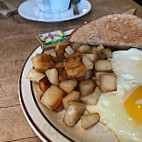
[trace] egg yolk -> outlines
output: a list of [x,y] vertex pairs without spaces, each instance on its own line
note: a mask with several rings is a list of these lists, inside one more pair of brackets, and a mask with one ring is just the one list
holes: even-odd
[[138,123],[142,123],[142,86],[138,88],[129,96],[129,97],[124,103],[126,109],[129,114],[133,119],[135,121]]

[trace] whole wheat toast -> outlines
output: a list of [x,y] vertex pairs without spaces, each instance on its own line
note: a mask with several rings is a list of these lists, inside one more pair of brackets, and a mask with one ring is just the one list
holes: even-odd
[[74,31],[71,35],[69,39],[70,42],[75,42],[83,44],[96,45],[100,45],[102,44],[106,46],[111,46],[116,47],[120,49],[127,49],[131,47],[133,47],[142,48],[142,19],[141,19],[136,16],[128,14],[116,14],[112,15],[108,15],[98,19],[90,22],[81,26]]

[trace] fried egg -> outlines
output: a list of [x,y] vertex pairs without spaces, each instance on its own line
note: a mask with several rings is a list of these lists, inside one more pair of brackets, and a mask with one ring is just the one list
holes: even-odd
[[124,142],[142,142],[142,51],[133,48],[126,51],[117,51],[113,52],[113,56],[111,61],[112,63],[113,70],[117,75],[117,91],[105,94],[102,94],[97,104],[98,105],[87,105],[86,107],[89,112],[94,113],[99,113],[100,117],[100,122],[107,126],[108,128],[112,130],[117,137],[119,141]]

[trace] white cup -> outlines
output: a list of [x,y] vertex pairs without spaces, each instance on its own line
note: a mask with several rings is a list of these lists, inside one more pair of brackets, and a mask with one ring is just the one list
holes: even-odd
[[42,12],[55,13],[63,12],[67,10],[68,10],[70,2],[70,0],[36,0],[37,4],[37,5]]

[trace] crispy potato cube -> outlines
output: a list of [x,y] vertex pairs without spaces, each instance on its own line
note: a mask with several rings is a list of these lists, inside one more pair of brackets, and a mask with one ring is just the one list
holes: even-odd
[[80,97],[80,100],[87,104],[94,105],[96,105],[98,101],[101,94],[101,91],[97,86],[95,90],[92,94],[86,96]]
[[35,70],[36,69],[31,69],[27,75],[26,77],[29,81],[30,80],[34,82],[37,82],[38,83],[41,79],[45,77],[45,74],[43,73],[41,73]]
[[111,74],[113,73],[103,72],[99,71],[101,72],[95,72],[95,76],[97,81],[98,81],[101,75],[106,74]]
[[84,78],[85,79],[89,79],[90,78],[92,74],[92,70],[87,70],[85,75]]
[[73,101],[73,103],[72,101],[68,107],[63,119],[63,122],[67,125],[71,127],[73,127],[79,120],[85,109],[85,104],[80,102]]
[[68,80],[60,82],[59,87],[67,93],[69,93],[75,89],[77,85],[77,80],[73,79],[69,79],[71,80]]
[[113,74],[103,74],[105,75],[101,75],[99,81],[99,85],[102,92],[103,93],[111,92],[112,91],[116,91],[117,89],[116,76]]
[[82,96],[86,96],[94,92],[95,88],[96,88],[96,84],[94,80],[90,79],[86,79],[88,80],[84,80],[79,83],[79,87],[81,95]]
[[62,99],[64,95],[64,93],[61,89],[54,85],[53,85],[47,90],[46,90],[41,98],[41,103],[50,109],[54,111],[55,110],[59,107],[62,102]]
[[57,55],[57,57],[62,58],[64,57],[65,47],[66,49],[69,45],[69,42],[59,42],[56,44],[55,51]]
[[92,49],[91,54],[96,54],[97,56],[97,48],[95,47],[93,48]]
[[99,121],[100,117],[98,113],[93,113],[95,114],[90,114],[81,116],[81,125],[83,129],[87,129],[93,126]]
[[71,79],[68,77],[68,76],[66,71],[64,70],[63,69],[62,74],[59,75],[59,81],[63,81]]
[[93,62],[97,61],[98,57],[96,54],[85,54],[91,62]]
[[55,51],[50,52],[49,54],[51,57],[53,61],[57,62],[58,61],[57,56]]
[[84,55],[82,59],[82,61],[85,65],[87,71],[88,70],[93,69],[93,65],[94,66],[92,62],[88,59],[88,57]]
[[98,60],[95,64],[95,70],[98,71],[111,71],[112,70],[112,66],[111,61],[107,60]]
[[64,68],[64,62],[58,62],[55,64],[55,68]]
[[40,89],[44,92],[49,88],[50,88],[51,84],[48,79],[49,78],[45,77],[43,78],[39,81],[39,85]]
[[80,44],[78,43],[74,43],[73,42],[72,47],[75,52],[80,46]]
[[82,52],[80,53],[84,53],[88,51],[91,47],[88,45],[80,45],[82,46],[78,47],[77,51]]
[[74,52],[72,55],[68,56],[71,58],[78,57],[82,57],[82,53],[78,51]]
[[54,85],[58,85],[59,84],[58,73],[56,68],[52,68],[54,69],[49,69],[45,71],[46,75],[47,76],[49,81]]
[[75,52],[74,51],[71,47],[72,46],[68,46],[65,50],[67,54],[67,55],[71,55]]
[[40,89],[39,84],[40,83],[34,83],[33,87],[34,89],[34,90],[39,97],[40,98],[43,94],[44,92]]
[[110,48],[106,48],[105,50],[104,48],[104,52],[107,58],[112,58],[112,52]]
[[50,56],[45,53],[41,53],[43,54],[37,54],[35,58],[34,56],[31,60],[35,69],[36,70],[40,72],[44,72],[44,71],[53,67],[54,67],[54,64]]
[[81,58],[77,57],[75,58],[70,58],[64,61],[65,70],[66,70],[68,76],[73,78],[74,77],[81,77],[85,76],[86,72],[86,70],[85,65],[81,62]]
[[62,101],[63,103],[64,108],[67,110],[67,108],[72,101],[79,101],[80,96],[80,92],[76,91],[72,91],[72,92],[68,94],[68,95],[64,97]]

